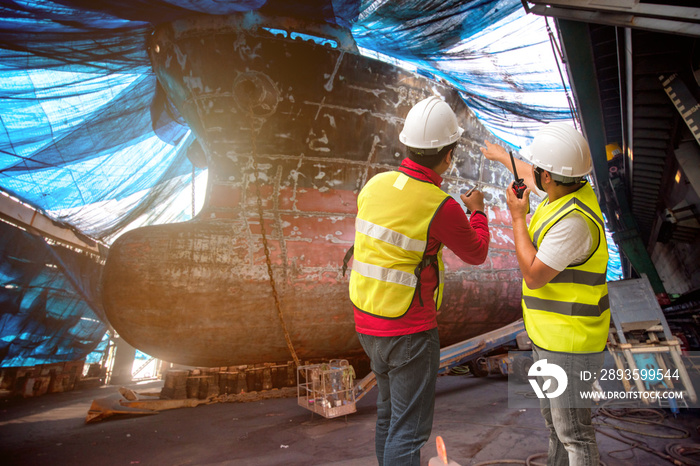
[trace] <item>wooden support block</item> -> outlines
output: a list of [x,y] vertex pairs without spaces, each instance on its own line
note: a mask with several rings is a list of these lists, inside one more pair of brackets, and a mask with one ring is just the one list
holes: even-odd
[[236,391],[235,393],[240,393],[248,391],[247,388],[247,375],[245,371],[239,371],[238,373]]
[[166,372],[164,386],[161,392],[161,398],[166,399],[187,399],[187,392],[186,388],[188,376],[188,371],[182,370],[170,370]]

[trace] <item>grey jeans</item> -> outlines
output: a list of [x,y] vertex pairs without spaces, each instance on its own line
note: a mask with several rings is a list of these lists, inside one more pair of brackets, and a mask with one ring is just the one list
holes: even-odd
[[434,408],[435,388],[440,356],[440,346],[437,328],[430,330],[413,334],[390,337],[381,337],[358,334],[361,343],[371,362],[371,367],[376,377],[378,392],[375,443],[377,457],[379,466],[420,466],[420,449],[431,436]]
[[604,361],[604,353],[584,354],[563,353],[547,351],[533,345],[533,361],[546,359],[548,364],[556,364],[564,370],[568,376],[568,386],[562,394],[555,398],[540,398],[541,412],[550,431],[547,466],[597,466],[599,462],[599,453],[591,417],[590,400],[581,400],[579,393],[583,391],[591,391],[593,380],[585,380],[580,376],[581,372],[599,373]]

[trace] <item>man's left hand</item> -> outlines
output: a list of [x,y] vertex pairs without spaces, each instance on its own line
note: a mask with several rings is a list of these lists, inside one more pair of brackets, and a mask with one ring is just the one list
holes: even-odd
[[506,191],[507,200],[507,204],[509,209],[511,213],[511,218],[521,217],[525,217],[529,211],[529,196],[531,191],[529,188],[524,191],[522,198],[518,198],[515,193],[513,189],[513,181],[511,183]]

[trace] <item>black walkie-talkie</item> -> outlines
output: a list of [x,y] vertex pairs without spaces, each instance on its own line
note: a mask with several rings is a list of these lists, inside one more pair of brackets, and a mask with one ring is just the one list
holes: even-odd
[[515,178],[515,181],[513,185],[513,190],[517,198],[522,198],[525,190],[527,189],[523,179],[518,177],[518,175],[513,155],[512,151],[510,151],[510,157],[513,169],[513,173]]

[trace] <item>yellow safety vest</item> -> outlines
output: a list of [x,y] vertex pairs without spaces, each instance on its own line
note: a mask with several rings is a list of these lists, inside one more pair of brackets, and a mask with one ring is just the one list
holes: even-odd
[[420,270],[431,263],[438,266],[438,283],[434,295],[436,307],[440,306],[442,299],[444,268],[441,249],[436,256],[427,257],[429,227],[438,209],[450,196],[432,183],[415,179],[401,172],[394,171],[377,174],[369,181],[359,194],[353,262],[349,288],[351,300],[357,309],[383,318],[399,318],[407,312],[416,292],[420,293]]
[[584,263],[570,265],[543,287],[533,290],[529,289],[523,280],[522,304],[525,327],[532,342],[545,350],[561,352],[584,353],[604,351],[609,330],[610,314],[606,276],[608,257],[607,243],[605,237],[603,217],[594,192],[587,182],[582,188],[551,203],[546,200],[539,205],[531,220],[528,232],[537,250],[550,228],[559,220],[575,211],[582,214],[591,232],[595,249]]

